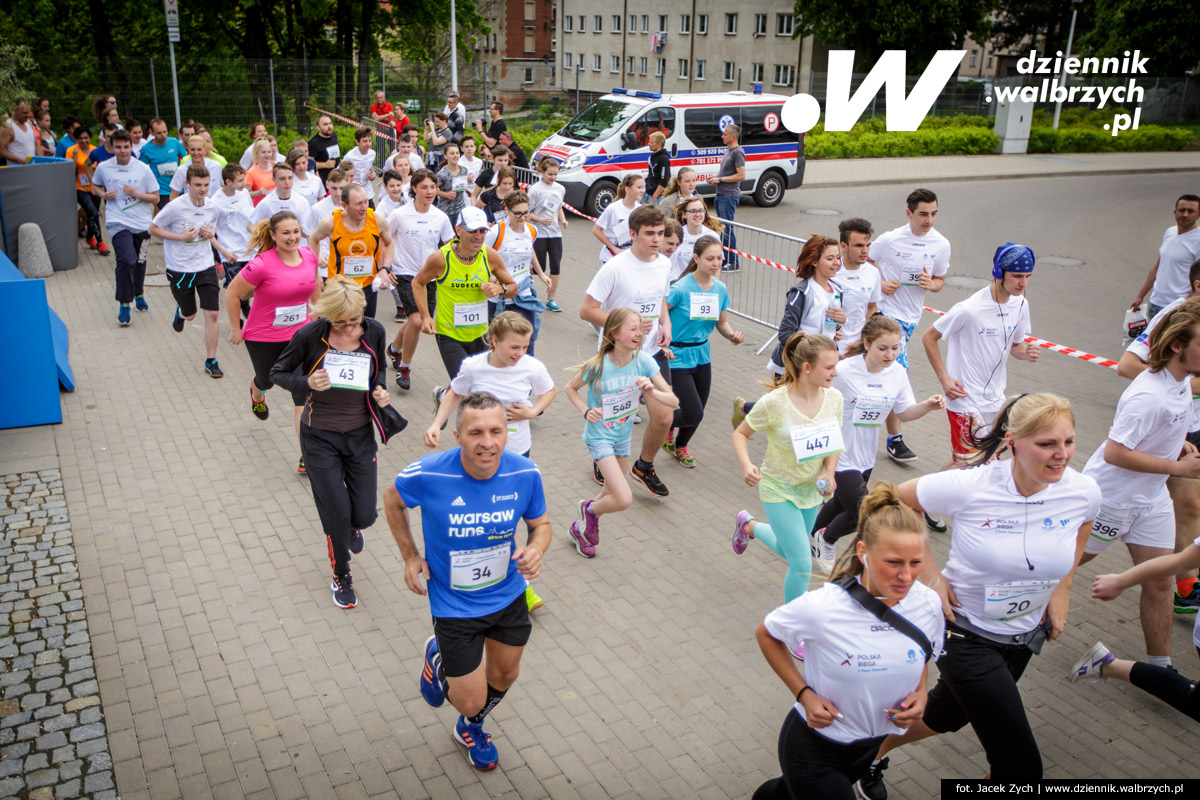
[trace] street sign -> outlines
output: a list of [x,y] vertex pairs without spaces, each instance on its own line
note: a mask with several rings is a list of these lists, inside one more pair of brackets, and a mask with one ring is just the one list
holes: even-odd
[[179,28],[179,0],[164,0],[165,13],[166,17],[166,23],[168,28]]
[[168,42],[175,43],[180,41],[180,35],[178,27],[168,27]]

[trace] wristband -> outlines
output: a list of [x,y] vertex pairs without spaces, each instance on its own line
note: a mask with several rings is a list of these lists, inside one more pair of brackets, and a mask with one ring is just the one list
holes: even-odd
[[587,416],[591,409],[591,407],[587,407],[583,413],[583,415],[586,421]]
[[796,702],[800,702],[800,698],[805,690],[811,690],[811,685],[806,685],[797,693],[796,698]]

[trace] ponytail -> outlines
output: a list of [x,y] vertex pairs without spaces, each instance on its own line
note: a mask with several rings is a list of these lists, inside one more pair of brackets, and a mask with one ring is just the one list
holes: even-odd
[[298,220],[297,216],[291,211],[285,210],[278,212],[268,219],[260,221],[255,227],[252,232],[245,251],[247,255],[255,252],[264,253],[276,247],[275,241],[271,238],[271,233],[277,230],[279,224],[287,219]]
[[814,364],[822,352],[828,351],[838,353],[837,346],[831,339],[822,335],[807,333],[801,329],[791,336],[784,345],[782,351],[784,375],[776,376],[773,383],[762,382],[767,388],[776,388],[782,385],[792,386],[798,383],[803,373],[803,364]]
[[977,429],[968,433],[967,440],[970,447],[978,451],[967,458],[965,462],[967,466],[976,466],[987,462],[997,455],[1006,445],[1006,434],[1010,433],[1016,438],[1032,436],[1051,427],[1062,417],[1068,418],[1074,426],[1075,418],[1069,402],[1060,396],[1048,393],[1021,394],[1006,402],[995,418],[986,434],[980,435]]
[[624,198],[628,189],[637,180],[644,180],[643,176],[637,173],[630,173],[622,179],[618,187],[616,199],[620,200]]
[[899,488],[893,482],[881,481],[862,498],[858,515],[858,527],[849,547],[836,562],[829,581],[845,576],[858,578],[864,572],[864,566],[857,553],[857,543],[861,540],[868,549],[876,546],[885,534],[896,532],[925,534],[924,522],[918,513],[900,501]]
[[878,312],[867,320],[862,330],[861,337],[848,348],[843,357],[848,358],[864,354],[871,345],[882,336],[890,334],[900,335],[902,331],[898,323],[893,319],[879,312]]

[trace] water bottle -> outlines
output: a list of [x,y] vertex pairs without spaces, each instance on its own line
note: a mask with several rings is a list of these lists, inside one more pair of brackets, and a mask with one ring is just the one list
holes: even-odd
[[[824,316],[822,323],[822,334],[832,339],[836,336],[839,323],[828,316]],[[842,297],[841,293],[835,291],[828,308],[842,308]]]
[[815,481],[815,486],[818,492],[823,496],[828,495],[830,486],[830,484],[828,480],[822,478]]

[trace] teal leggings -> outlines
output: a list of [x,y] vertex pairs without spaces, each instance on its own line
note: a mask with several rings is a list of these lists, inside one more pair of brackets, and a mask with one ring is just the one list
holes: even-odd
[[763,503],[768,522],[756,522],[752,535],[789,563],[784,582],[785,603],[805,594],[810,580],[812,567],[811,554],[808,537],[820,509],[819,505],[804,509],[797,508],[792,502],[781,502]]

